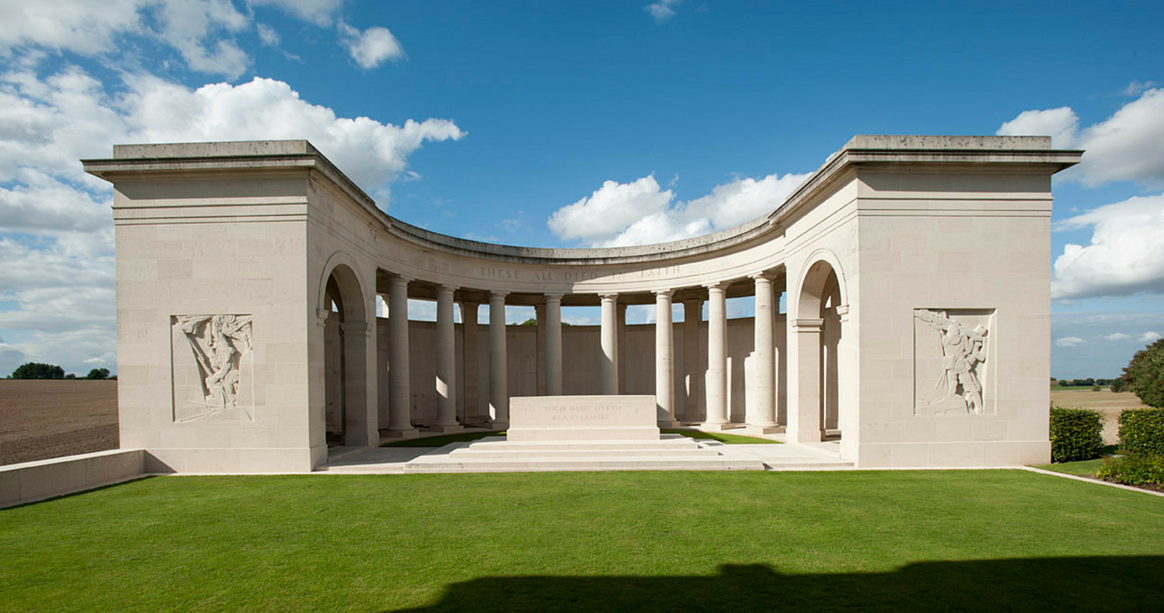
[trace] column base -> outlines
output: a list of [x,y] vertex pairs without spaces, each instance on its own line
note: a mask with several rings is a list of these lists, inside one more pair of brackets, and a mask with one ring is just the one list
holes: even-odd
[[495,431],[505,430],[509,428],[509,423],[506,421],[493,421],[488,424],[491,429]]
[[673,428],[680,427],[681,423],[675,420],[658,420],[656,425],[660,428]]
[[387,430],[381,434],[381,438],[398,439],[403,439],[414,438],[419,435],[419,431],[413,428],[411,428],[404,430]]
[[464,427],[458,424],[448,425],[442,425],[438,424],[433,426],[428,429],[430,432],[443,433],[443,434],[456,433],[464,431]]
[[742,427],[742,424],[726,422],[720,423],[711,423],[706,422],[696,425],[697,429],[708,431],[723,431],[737,429]]
[[748,433],[757,434],[775,434],[784,433],[786,429],[784,426],[774,425],[746,425],[745,429]]

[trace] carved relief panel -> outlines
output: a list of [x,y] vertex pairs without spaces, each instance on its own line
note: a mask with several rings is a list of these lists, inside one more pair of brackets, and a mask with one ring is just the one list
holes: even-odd
[[994,309],[914,309],[914,406],[916,415],[994,414],[993,389],[990,385],[990,370],[993,365]]
[[172,335],[173,417],[175,422],[187,422],[199,420],[216,421],[253,421],[253,372],[252,317],[248,315],[180,315],[171,318]]

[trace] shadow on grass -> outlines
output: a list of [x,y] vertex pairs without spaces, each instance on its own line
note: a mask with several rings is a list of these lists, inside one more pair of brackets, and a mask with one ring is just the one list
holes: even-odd
[[418,612],[473,611],[814,611],[826,610],[963,611],[1164,611],[1164,592],[1158,584],[1164,556],[1093,557],[914,563],[888,573],[814,574],[784,575],[765,565],[724,565],[717,576],[488,577],[450,585],[440,601],[429,607],[401,610]]
[[157,478],[157,475],[143,475],[113,482],[94,487],[67,493],[20,503],[12,506],[0,507],[0,512],[37,504],[88,494],[103,490],[141,481]]

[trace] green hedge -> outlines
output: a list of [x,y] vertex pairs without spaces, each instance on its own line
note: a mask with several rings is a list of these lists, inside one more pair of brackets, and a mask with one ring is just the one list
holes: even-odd
[[1164,409],[1133,409],[1122,411],[1119,418],[1119,434],[1121,451],[1126,454],[1164,456]]
[[1127,485],[1139,486],[1152,485],[1164,485],[1164,457],[1148,454],[1139,454],[1105,459],[1104,464],[1096,473],[1099,478]]
[[1093,459],[1099,457],[1103,444],[1102,438],[1103,418],[1098,412],[1085,409],[1071,409],[1052,406],[1050,410],[1050,439],[1053,462],[1066,462]]

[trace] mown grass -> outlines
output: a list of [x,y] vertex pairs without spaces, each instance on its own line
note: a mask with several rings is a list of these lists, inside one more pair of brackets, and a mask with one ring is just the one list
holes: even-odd
[[[506,431],[476,431],[404,440],[385,443],[381,447],[406,447],[417,448],[438,447],[457,442],[465,442],[477,440],[489,436],[504,435]],[[663,429],[661,433],[668,433],[681,434],[690,438],[715,440],[728,444],[780,444],[778,441],[748,436],[714,432],[706,432],[690,430],[679,430]]]
[[681,430],[663,429],[662,433],[669,433],[680,434],[695,439],[715,440],[727,444],[780,444],[779,441],[743,435],[733,434],[722,432],[708,432],[693,430]]
[[878,609],[883,610],[1162,610],[1159,570],[1164,567],[1164,499],[1019,470],[793,473],[665,472],[354,476],[157,477],[0,512],[0,611],[673,611]]
[[1070,462],[1048,464],[1035,466],[1036,468],[1064,474],[1079,476],[1094,476],[1099,469],[1103,464],[1103,458],[1098,459]]

